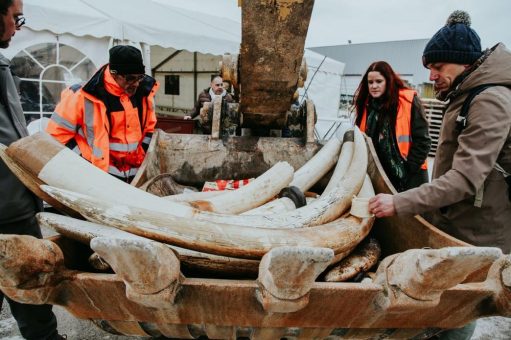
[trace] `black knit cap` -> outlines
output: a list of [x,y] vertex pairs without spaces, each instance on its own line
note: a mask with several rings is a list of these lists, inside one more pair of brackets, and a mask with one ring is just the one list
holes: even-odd
[[470,17],[467,12],[457,10],[452,13],[447,20],[446,25],[439,30],[431,39],[426,46],[423,53],[423,65],[426,66],[431,63],[440,62],[452,63],[465,65],[469,65],[475,62],[482,54],[480,39],[477,33],[470,27],[471,23]]
[[132,46],[124,45],[118,45],[113,47],[109,51],[109,62],[110,70],[116,71],[116,73],[121,75],[132,74],[145,74],[145,66],[144,66],[141,52],[136,48]]

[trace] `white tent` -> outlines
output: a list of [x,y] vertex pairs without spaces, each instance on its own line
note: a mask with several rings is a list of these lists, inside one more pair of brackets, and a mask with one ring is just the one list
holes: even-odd
[[345,64],[317,53],[310,50],[306,49],[304,55],[308,65],[308,73],[306,82],[304,88],[300,89],[300,102],[305,98],[309,98],[314,102],[318,118],[316,125],[316,134],[319,139],[327,139],[331,136],[335,129],[344,119],[339,116],[339,107],[341,88],[341,80]]
[[[22,80],[26,88],[39,92],[39,103],[35,102],[25,103],[24,110],[27,115],[47,114],[52,112],[51,103],[56,103],[59,93],[64,87],[87,79],[93,71],[108,62],[108,49],[116,42],[135,44],[143,51],[147,73],[151,72],[150,46],[159,46],[176,50],[184,50],[221,55],[225,53],[239,53],[241,37],[241,24],[233,20],[217,17],[201,12],[182,9],[160,0],[24,0],[24,13],[26,24],[13,40],[9,48],[2,52],[12,60],[16,55],[20,61],[17,66],[26,72]],[[309,74],[306,86],[306,95],[314,100],[319,115],[318,124],[319,137],[323,139],[329,127],[337,121],[337,110],[339,102],[341,73],[345,65],[311,51],[305,51],[309,67]],[[51,99],[45,104],[45,97]],[[31,63],[30,67],[22,66]]]
[[111,37],[115,39],[162,46],[214,54],[222,54],[226,52],[238,52],[241,38],[241,27],[239,23],[233,20],[187,10],[150,0],[53,0],[49,1],[31,0],[25,0],[24,4],[27,21],[26,26],[36,31],[46,30],[58,34],[69,33],[75,36],[90,36],[98,38]]
[[24,0],[24,16],[28,19],[25,26],[18,34],[23,38],[15,38],[9,49],[4,54],[10,58],[23,49],[36,43],[48,42],[50,38],[80,49],[93,61],[97,68],[108,61],[108,48],[112,46],[113,39],[139,45],[143,52],[146,65],[150,70],[148,46],[156,45],[219,55],[227,52],[238,53],[241,39],[241,24],[233,20],[191,11],[149,0],[53,0],[49,1],[31,0]]
[[241,23],[228,19],[183,9],[151,0],[24,0],[24,14],[27,23],[17,34],[3,54],[14,62],[14,69],[21,78],[22,92],[26,94],[22,101],[28,121],[38,115],[50,115],[54,105],[58,100],[60,92],[64,87],[86,80],[97,69],[108,61],[108,49],[116,43],[133,44],[142,51],[147,74],[151,72],[151,46],[157,45],[169,49],[169,55],[177,49],[219,55],[228,52],[238,52],[241,39]]

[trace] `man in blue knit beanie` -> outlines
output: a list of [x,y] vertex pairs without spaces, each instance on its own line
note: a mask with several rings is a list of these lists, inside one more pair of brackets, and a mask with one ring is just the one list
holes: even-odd
[[[378,217],[409,214],[423,214],[435,226],[456,238],[477,246],[499,247],[504,253],[509,254],[511,250],[511,53],[502,43],[482,52],[480,38],[472,28],[469,15],[462,11],[455,11],[448,19],[446,24],[433,36],[424,49],[422,60],[425,67],[429,69],[437,98],[448,102],[443,117],[431,182],[394,195],[380,194],[370,200],[369,209]],[[470,323],[466,327],[440,334],[441,339],[470,339],[476,323]],[[466,100],[469,104],[467,114],[464,118],[462,108]]]
[[449,17],[446,25],[439,30],[431,39],[426,46],[423,55],[423,63],[426,68],[429,63],[439,62],[470,65],[482,56],[480,39],[477,33],[471,27],[471,20],[467,13],[462,11],[455,11]]

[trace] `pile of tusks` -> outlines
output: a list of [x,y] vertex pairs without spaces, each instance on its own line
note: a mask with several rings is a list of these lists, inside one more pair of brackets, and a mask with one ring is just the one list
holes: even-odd
[[[368,161],[367,149],[363,135],[358,129],[342,127],[305,165],[296,171],[286,162],[279,162],[248,185],[236,190],[213,194],[193,193],[159,197],[124,183],[105,173],[43,133],[32,135],[0,149],[0,156],[25,185],[53,206],[76,218],[49,213],[38,213],[39,224],[55,229],[61,234],[93,246],[92,240],[97,237],[124,240],[121,242],[149,240],[165,244],[176,252],[180,261],[192,267],[211,271],[256,273],[262,257],[272,249],[279,247],[302,247],[327,248],[331,254],[329,268],[333,274],[326,274],[327,280],[346,280],[344,276],[334,274],[340,270],[334,266],[352,251],[368,235],[375,217],[359,218],[349,214],[352,197],[373,197],[374,191],[366,174]],[[333,174],[323,194],[297,209],[289,198],[272,199],[285,187],[294,186],[305,192],[334,167]],[[373,243],[371,243],[370,256],[372,263],[376,262]],[[364,250],[358,254],[364,259]]]

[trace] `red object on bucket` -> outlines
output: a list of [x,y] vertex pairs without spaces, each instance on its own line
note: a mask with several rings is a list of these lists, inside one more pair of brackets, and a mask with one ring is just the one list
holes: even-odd
[[202,190],[203,192],[208,191],[217,191],[230,190],[234,190],[247,185],[248,184],[254,179],[252,177],[251,179],[231,180],[217,180],[209,182],[205,182],[203,187]]

